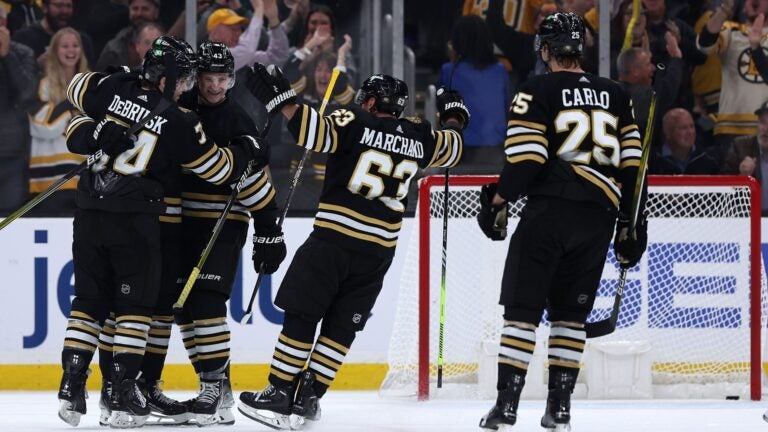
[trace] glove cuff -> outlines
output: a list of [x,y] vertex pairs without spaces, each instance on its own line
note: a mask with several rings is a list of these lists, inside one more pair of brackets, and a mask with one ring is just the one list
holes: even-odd
[[283,243],[284,239],[284,234],[280,231],[275,231],[277,232],[266,234],[268,233],[255,233],[253,237],[253,241],[254,245],[259,244],[278,244]]
[[278,95],[267,103],[266,106],[267,111],[271,114],[275,109],[280,107],[288,101],[292,99],[292,98],[296,99],[296,92],[292,89],[290,89]]

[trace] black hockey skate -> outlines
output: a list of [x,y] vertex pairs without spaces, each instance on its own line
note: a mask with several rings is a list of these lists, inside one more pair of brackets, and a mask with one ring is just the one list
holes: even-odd
[[290,416],[292,429],[301,429],[306,420],[313,421],[319,420],[321,416],[321,410],[319,404],[319,397],[314,387],[316,380],[315,374],[309,370],[305,370],[300,375],[298,386],[292,408],[292,415]]
[[157,381],[150,384],[146,383],[142,380],[139,380],[140,386],[143,391],[150,409],[150,415],[155,418],[145,424],[166,425],[178,425],[188,423],[190,416],[189,411],[186,404],[167,397],[160,388],[162,381]]
[[480,421],[479,426],[482,428],[497,430],[505,425],[510,426],[516,424],[518,406],[521,393],[525,383],[525,376],[518,374],[512,374],[507,379],[507,384],[505,389],[499,391],[495,405],[490,410]]
[[575,384],[578,372],[576,369],[558,368],[550,368],[549,389],[545,414],[541,420],[541,426],[549,431],[562,432],[570,431],[570,400]]
[[100,417],[99,422],[100,426],[109,426],[109,419],[111,415],[111,410],[109,406],[109,402],[111,398],[112,390],[112,383],[106,379],[102,378],[102,385],[100,395],[99,405],[100,409]]
[[63,364],[64,372],[61,381],[58,396],[60,403],[58,415],[63,421],[73,426],[77,426],[82,415],[86,414],[86,403],[87,393],[85,387],[90,370],[83,355],[79,353],[65,351],[63,355]]
[[240,394],[240,403],[237,408],[245,416],[274,429],[283,430],[291,429],[290,416],[292,411],[293,395],[293,388],[287,386],[283,387],[279,387],[269,384],[266,388],[258,392],[244,392]]
[[223,378],[216,380],[201,380],[201,388],[200,392],[194,401],[190,410],[192,417],[198,426],[204,426],[216,424],[219,420],[218,411],[222,404],[223,388]]
[[217,413],[218,417],[218,425],[233,425],[235,422],[235,418],[232,410],[235,406],[235,401],[232,390],[230,378],[228,376],[224,379],[222,391],[222,401]]
[[146,398],[138,386],[137,379],[124,379],[126,371],[121,363],[115,362],[112,366],[111,376],[112,384],[112,392],[109,407],[112,412],[109,421],[110,426],[114,428],[131,428],[143,426],[150,413],[150,409]]

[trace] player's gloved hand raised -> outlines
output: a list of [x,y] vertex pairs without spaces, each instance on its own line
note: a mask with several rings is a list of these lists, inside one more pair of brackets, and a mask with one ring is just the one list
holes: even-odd
[[617,221],[616,234],[614,240],[614,250],[616,258],[622,269],[629,269],[635,266],[640,260],[647,247],[647,220],[644,214],[639,215],[638,219],[635,226],[634,233],[629,233],[629,219],[625,214],[621,213]]
[[249,159],[254,161],[253,171],[259,170],[268,165],[271,151],[270,147],[263,138],[249,135],[242,135],[230,139],[229,146],[241,149]]
[[284,238],[283,232],[276,226],[268,228],[257,225],[253,239],[253,251],[252,256],[254,268],[257,272],[261,271],[263,266],[264,273],[269,274],[274,273],[285,258],[287,253]]
[[497,183],[491,183],[482,186],[480,193],[480,202],[481,208],[477,218],[479,226],[485,235],[490,239],[496,241],[500,241],[506,239],[508,218],[507,211],[507,203],[499,205],[493,205],[492,202],[497,190]]
[[128,128],[113,121],[106,121],[100,123],[96,128],[94,132],[94,136],[97,148],[102,150],[106,154],[112,158],[117,156],[127,150],[133,148],[134,142],[127,134]]
[[462,129],[466,128],[470,120],[470,114],[464,103],[462,96],[457,91],[451,90],[447,90],[442,87],[437,90],[437,111],[439,115],[441,125],[445,125],[446,120],[452,117],[459,121]]
[[280,110],[283,106],[296,103],[296,95],[289,82],[283,75],[279,67],[272,65],[266,66],[257,62],[252,67],[247,75],[246,82],[246,86],[257,99],[264,104],[267,110],[270,115]]

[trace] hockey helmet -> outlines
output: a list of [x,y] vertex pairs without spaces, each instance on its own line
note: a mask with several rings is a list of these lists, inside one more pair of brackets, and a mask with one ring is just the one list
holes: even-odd
[[384,112],[399,117],[406,106],[408,101],[408,89],[406,83],[403,81],[388,75],[376,74],[365,80],[358,91],[355,97],[355,103],[361,105],[367,101],[371,97],[375,98],[375,109],[379,112]]
[[156,86],[160,84],[160,80],[163,76],[170,81],[174,80],[185,85],[185,90],[190,90],[194,85],[194,77],[196,69],[196,56],[191,46],[185,41],[166,35],[156,39],[145,55],[142,67],[142,76],[144,80]]
[[585,25],[583,20],[579,15],[572,13],[557,13],[547,17],[541,24],[537,36],[537,51],[540,51],[543,45],[547,45],[550,53],[555,56],[577,57],[581,55],[583,51],[585,42]]
[[234,58],[227,46],[222,43],[205,42],[199,45],[197,56],[197,73],[227,73],[230,79],[227,89],[231,89],[235,82],[235,69]]

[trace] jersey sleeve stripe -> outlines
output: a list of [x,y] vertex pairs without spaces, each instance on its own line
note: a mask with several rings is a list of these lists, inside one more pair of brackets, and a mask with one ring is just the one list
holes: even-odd
[[238,195],[238,199],[246,197],[254,193],[264,185],[267,181],[267,177],[263,170],[248,177],[245,182],[243,188]]
[[520,126],[537,130],[542,132],[542,133],[546,132],[547,127],[544,124],[533,122],[521,120],[509,120],[507,124],[508,128],[516,126]]
[[301,123],[299,136],[297,141],[297,145],[305,147],[306,135],[307,128],[304,126],[307,124],[307,120],[309,116],[309,108],[305,105],[301,105]]
[[630,159],[628,160],[623,160],[620,164],[619,168],[622,169],[630,167],[639,167],[640,165],[640,159]]
[[518,136],[510,137],[508,136],[505,140],[505,146],[509,146],[521,143],[527,143],[532,142],[539,143],[546,148],[548,146],[548,142],[547,138],[541,135],[520,135]]
[[513,164],[525,161],[532,161],[541,164],[545,164],[547,159],[537,154],[523,154],[525,155],[513,156],[507,156],[507,162]]
[[642,155],[642,151],[638,148],[637,148],[631,147],[633,148],[627,148],[622,150],[620,154],[620,157],[622,160],[635,158],[640,159]]
[[429,166],[434,166],[434,164],[439,157],[442,152],[443,148],[442,141],[443,143],[443,135],[437,131],[433,131],[435,142],[435,147],[433,155],[430,161]]
[[459,161],[463,151],[463,141],[461,136],[455,131],[448,129],[440,131],[436,131],[436,159],[428,166],[433,167],[454,167]]
[[217,165],[217,169],[213,177],[211,177],[208,181],[217,185],[220,185],[226,182],[232,170],[231,156],[226,155],[225,149],[219,149],[225,154],[221,159],[221,163]]
[[247,206],[249,211],[257,211],[263,209],[276,195],[276,189],[272,185],[268,183],[268,188],[263,189],[268,192],[263,196],[260,194],[252,199],[242,201],[243,204]]
[[622,148],[631,147],[639,149],[643,148],[642,147],[641,141],[638,139],[629,139],[627,140],[622,140],[621,142],[621,146]]
[[633,131],[637,132],[637,136],[639,139],[639,127],[635,124],[631,124],[629,125],[624,127],[620,129],[620,134],[623,135],[627,134],[629,132]]
[[525,134],[544,135],[540,130],[521,126],[515,126],[507,128],[507,136]]
[[79,111],[84,112],[82,104],[82,100],[88,84],[91,78],[95,73],[91,72],[89,73],[83,73],[77,74],[71,82],[67,92],[70,101]]
[[197,175],[206,180],[215,175],[216,171],[222,167],[224,163],[223,158],[223,154],[217,150],[214,157],[210,158],[206,163],[199,167],[191,169]]
[[509,146],[505,148],[505,154],[508,156],[512,156],[522,154],[531,153],[535,153],[540,155],[546,159],[548,159],[548,154],[547,150],[543,146],[536,144],[523,144],[517,145]]
[[336,205],[324,203],[320,203],[318,208],[321,210],[327,210],[345,214],[366,223],[376,225],[392,231],[399,231],[401,227],[401,222],[395,223],[388,223],[384,221],[363,215],[359,213],[344,207]]
[[326,133],[325,135],[327,125],[324,119],[317,115],[317,120],[315,128],[315,138],[314,142],[313,151],[318,152],[323,152],[326,144]]
[[72,118],[66,129],[65,135],[68,139],[72,133],[79,127],[85,124],[90,123],[96,123],[93,119],[87,116],[79,115]]
[[306,88],[307,79],[303,74],[298,80],[292,83],[291,84],[291,89],[293,89],[296,94],[299,94],[303,92]]
[[209,162],[212,157],[217,154],[218,146],[212,146],[207,152],[197,159],[191,162],[182,164],[183,167],[194,171],[196,169],[201,167],[199,166],[205,163]]

